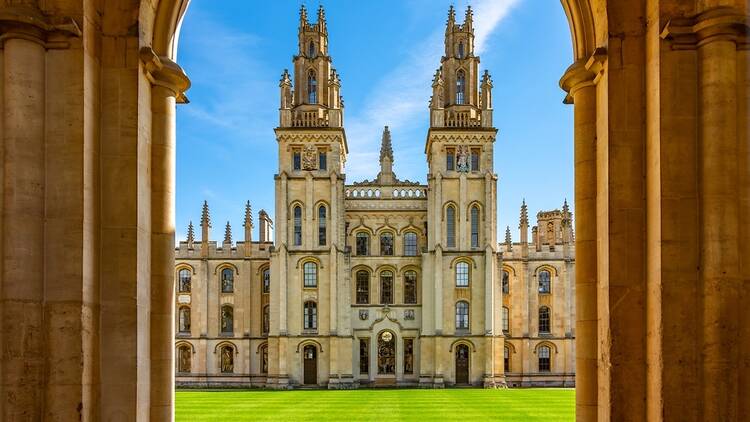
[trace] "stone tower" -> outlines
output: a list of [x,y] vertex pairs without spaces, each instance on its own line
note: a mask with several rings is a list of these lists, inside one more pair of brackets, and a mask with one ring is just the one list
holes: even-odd
[[[483,371],[485,385],[503,382],[503,370],[496,359],[503,351],[502,334],[494,329],[499,323],[499,312],[495,312],[496,298],[500,298],[499,283],[494,283],[498,265],[496,225],[496,177],[493,167],[493,146],[497,130],[492,126],[491,91],[492,84],[487,72],[480,83],[478,67],[480,59],[474,53],[474,34],[472,10],[467,8],[463,23],[456,23],[455,10],[450,7],[445,35],[445,53],[433,82],[433,96],[430,102],[430,125],[425,148],[428,165],[428,253],[424,255],[425,281],[423,288],[425,314],[432,313],[435,318],[424,318],[422,349],[433,347],[435,356],[449,351],[451,342],[462,336],[480,336],[481,353],[472,353],[471,371]],[[442,384],[442,374],[451,369],[435,367],[433,384]],[[423,371],[436,361],[422,360]],[[469,314],[458,324],[461,314]]]
[[269,335],[269,384],[284,388],[289,383],[302,382],[291,374],[301,372],[290,365],[299,365],[297,361],[289,361],[289,338],[305,337],[315,344],[315,351],[326,350],[326,354],[317,355],[316,360],[322,369],[327,367],[331,375],[331,383],[352,383],[351,359],[340,362],[334,356],[351,354],[351,332],[347,311],[350,300],[344,266],[343,203],[344,163],[348,152],[343,124],[343,109],[340,93],[340,82],[329,55],[327,26],[323,7],[318,8],[316,23],[309,23],[306,8],[300,10],[298,53],[293,58],[293,76],[284,70],[281,80],[280,122],[275,131],[278,143],[278,173],[276,177],[276,245],[271,257],[271,317]]

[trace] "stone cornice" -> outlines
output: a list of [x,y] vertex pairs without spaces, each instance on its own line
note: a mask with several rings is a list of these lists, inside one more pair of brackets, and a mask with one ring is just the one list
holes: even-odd
[[191,82],[181,67],[176,63],[165,56],[158,56],[151,47],[143,47],[140,51],[140,58],[143,64],[146,75],[150,82],[154,85],[167,88],[173,92],[178,103],[189,103],[185,93],[191,87]]
[[569,67],[567,69],[559,81],[559,87],[567,93],[563,101],[566,104],[572,104],[574,101],[575,92],[580,89],[589,86],[594,86],[595,73],[587,69],[585,62],[578,60]]
[[342,142],[344,138],[342,130],[331,131],[309,130],[302,131],[300,130],[276,129],[277,141],[298,142],[312,141],[314,142],[318,141],[323,142]]
[[74,19],[67,17],[60,19],[56,22],[52,22],[35,7],[18,6],[7,6],[0,8],[0,43],[9,39],[23,39],[38,43],[48,49],[64,49],[69,47],[69,43],[64,39],[70,37],[82,37],[82,31]]
[[719,7],[704,12],[691,18],[671,19],[664,25],[660,34],[662,39],[671,41],[672,50],[691,50],[701,45],[715,40],[728,39],[735,41],[738,45],[744,47],[747,43],[747,37],[750,27],[750,16],[740,13],[737,9],[729,7]]

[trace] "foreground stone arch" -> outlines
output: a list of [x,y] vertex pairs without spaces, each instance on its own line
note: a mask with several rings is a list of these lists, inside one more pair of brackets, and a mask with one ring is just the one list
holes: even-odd
[[[748,4],[742,0],[561,0],[571,27],[573,59],[560,82],[575,110],[577,355],[577,418],[583,420],[737,420],[750,415],[750,314],[741,311],[750,290],[750,233],[744,217],[750,214],[750,149],[748,145]],[[179,27],[189,0],[111,0],[93,3],[74,0],[29,0],[0,6],[2,50],[0,83],[2,150],[0,245],[2,344],[0,407],[4,419],[167,420],[173,419],[174,187],[175,103],[184,102],[189,81],[176,62]]]

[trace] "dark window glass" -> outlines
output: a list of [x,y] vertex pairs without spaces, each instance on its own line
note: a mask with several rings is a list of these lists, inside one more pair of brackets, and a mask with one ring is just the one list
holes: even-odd
[[457,73],[456,86],[456,104],[460,105],[464,104],[465,98],[465,74],[463,70],[459,70]]
[[356,236],[356,255],[365,256],[369,254],[369,235],[363,232],[359,232]]
[[473,206],[470,211],[471,217],[471,247],[475,248],[479,247],[479,210],[478,206]]
[[414,358],[413,343],[413,339],[407,337],[404,341],[404,353],[403,362],[404,374],[413,374],[414,370]]
[[187,269],[181,269],[178,274],[178,291],[181,293],[189,293],[191,290],[191,271]]
[[262,331],[263,334],[268,334],[270,327],[270,306],[266,304],[263,308]]
[[510,369],[510,355],[509,348],[505,346],[504,351],[504,371],[509,373]]
[[191,372],[191,368],[192,354],[191,348],[187,346],[180,346],[178,349],[178,356],[176,357],[178,362],[178,372],[187,373]]
[[459,42],[458,47],[458,51],[457,55],[459,59],[463,59],[464,57],[464,46],[463,42]]
[[538,358],[539,362],[538,363],[540,372],[550,372],[550,348],[547,346],[541,346],[538,350]]
[[315,51],[316,53],[315,45],[313,41],[310,41],[308,47],[308,57],[311,58],[315,57]]
[[270,293],[270,269],[266,268],[263,272],[263,293]]
[[316,303],[312,301],[304,302],[304,323],[303,328],[308,330],[312,330],[317,329],[317,307]]
[[393,273],[390,271],[384,271],[380,273],[381,289],[381,304],[393,304]]
[[404,274],[404,303],[409,304],[417,304],[417,273],[413,271],[406,271]]
[[362,270],[357,272],[356,277],[356,304],[365,304],[369,303],[369,272]]
[[326,207],[321,205],[318,211],[318,240],[319,246],[326,246],[326,232],[327,234],[326,225],[326,214],[327,212]]
[[293,211],[294,225],[294,245],[299,247],[302,243],[302,210],[300,206],[295,206]]
[[409,232],[404,235],[404,255],[409,256],[418,256],[418,250],[417,233]]
[[319,152],[319,170],[323,170],[323,171],[327,170],[327,154],[324,152]]
[[267,345],[262,347],[261,352],[261,372],[265,374],[266,373],[268,372],[268,347]]
[[359,362],[360,374],[369,374],[369,339],[359,339]]
[[226,268],[221,271],[221,289],[222,293],[233,293],[233,278],[234,273],[232,269]]
[[456,329],[469,329],[469,304],[464,301],[460,301],[456,303]]
[[301,170],[301,152],[297,150],[293,151],[293,170]]
[[446,151],[446,170],[451,171],[455,170],[455,152],[453,149],[449,149],[447,150]]
[[544,306],[539,309],[539,332],[545,334],[550,334],[550,311],[548,307]]
[[480,154],[479,150],[475,149],[471,149],[471,170],[476,172],[480,170]]
[[539,271],[539,287],[538,289],[539,293],[546,293],[544,294],[550,293],[551,287],[551,277],[550,272],[546,270]]
[[391,256],[394,254],[393,241],[393,233],[383,233],[380,237],[380,247],[381,255],[386,256]]
[[304,287],[317,287],[317,264],[313,262],[306,262],[303,266]]
[[504,294],[508,294],[509,292],[509,275],[508,271],[503,271],[502,276],[502,293]]
[[378,367],[378,374],[395,374],[396,354],[396,337],[389,331],[383,331],[378,337],[378,359],[377,363]]
[[456,247],[455,236],[455,208],[452,206],[448,206],[446,210],[446,221],[447,243],[447,247]]
[[317,82],[314,70],[308,73],[308,86],[307,84],[308,92],[308,104],[317,104]]
[[509,331],[509,310],[507,307],[503,307],[502,310],[502,330],[506,335]]

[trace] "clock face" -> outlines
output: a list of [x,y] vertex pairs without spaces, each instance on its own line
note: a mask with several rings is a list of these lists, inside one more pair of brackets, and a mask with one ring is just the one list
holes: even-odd
[[392,334],[389,332],[385,332],[381,334],[381,339],[386,342],[389,342],[392,338]]

